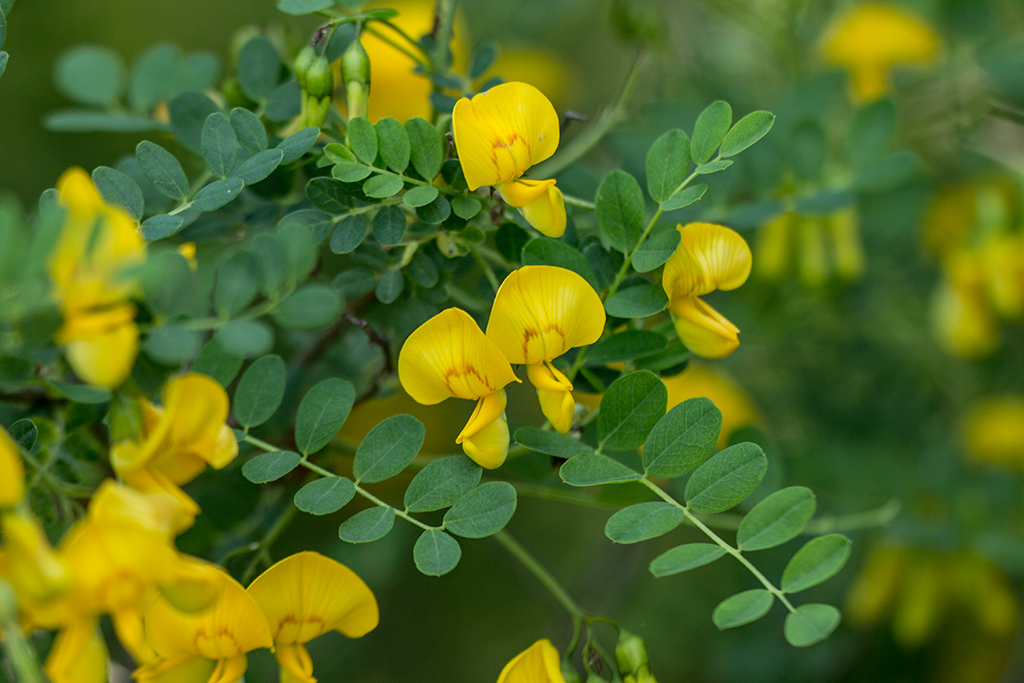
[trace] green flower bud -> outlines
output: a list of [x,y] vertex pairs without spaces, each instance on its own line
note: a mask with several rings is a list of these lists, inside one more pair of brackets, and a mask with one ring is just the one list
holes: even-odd
[[586,683],[609,683],[608,680],[596,674],[592,673],[588,677]]
[[648,655],[645,643],[640,637],[625,630],[620,630],[619,639],[615,649],[615,654],[620,672],[624,675],[637,673],[642,667],[646,669],[649,663]]
[[316,49],[311,45],[306,45],[298,54],[294,61],[293,66],[298,84],[303,91],[307,90],[308,74],[311,65],[318,56]]
[[355,39],[346,50],[341,59],[341,74],[345,86],[347,111],[349,119],[359,116],[366,116],[368,111],[368,100],[370,89],[370,61],[368,55],[358,39]]
[[566,683],[582,683],[582,680],[579,674],[573,666],[570,660],[563,660],[561,664],[561,673]]
[[306,69],[306,86],[300,86],[313,98],[320,100],[333,97],[334,86],[333,73],[326,57],[316,55]]

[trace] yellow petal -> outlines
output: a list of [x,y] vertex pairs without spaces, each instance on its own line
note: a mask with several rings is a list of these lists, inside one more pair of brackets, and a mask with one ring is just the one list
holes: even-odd
[[573,386],[557,368],[547,363],[528,366],[528,376],[532,384],[537,388],[540,405],[543,413],[557,431],[564,434],[571,428],[575,412],[575,402],[571,393]]
[[799,273],[802,284],[807,287],[814,288],[822,286],[828,278],[829,272],[828,256],[825,239],[824,228],[820,219],[812,217],[803,217],[798,223],[799,255]]
[[16,592],[35,602],[47,601],[68,590],[71,584],[71,580],[65,559],[51,547],[47,538],[37,520],[24,511],[0,513],[0,528],[6,553],[6,575]]
[[0,425],[0,509],[11,508],[20,503],[24,496],[24,468],[21,454],[17,446],[6,431]]
[[497,292],[487,328],[487,336],[512,363],[531,365],[556,358],[572,348],[592,344],[600,338],[605,324],[605,313],[599,297],[592,287],[579,275],[569,270],[551,266],[525,266],[509,274]]
[[237,683],[241,680],[247,669],[247,658],[244,654],[232,658],[219,661],[213,673],[208,680],[208,683]]
[[451,397],[475,400],[499,390],[512,381],[518,381],[508,361],[495,344],[486,337],[472,318],[461,309],[449,308],[424,323],[409,336],[401,350],[398,365],[400,382],[407,393],[420,404],[432,405]]
[[826,35],[823,44],[825,58],[830,62],[853,69],[870,65],[885,68],[898,63],[920,63],[932,61],[940,49],[940,39],[935,30],[922,19],[893,5],[877,3],[864,3],[857,6],[838,20]]
[[118,483],[111,479],[106,479],[94,493],[89,505],[88,513],[91,519],[98,521],[109,521],[134,524],[170,535],[178,505],[174,497],[164,492],[144,493]]
[[95,620],[85,620],[70,624],[59,632],[47,658],[44,669],[47,676],[53,683],[107,683],[107,650]]
[[220,586],[218,567],[197,558],[182,555],[178,557],[170,579],[160,585],[161,594],[174,608],[182,612],[200,612],[213,605],[217,597]]
[[1024,396],[1000,396],[988,398],[979,403],[970,411],[964,426],[964,435],[969,455],[978,461],[1024,469]]
[[195,518],[201,511],[197,503],[178,486],[165,475],[150,467],[142,467],[137,469],[120,473],[122,481],[129,486],[141,492],[149,494],[167,494],[175,501],[175,508],[171,530],[174,536],[193,526]]
[[137,326],[134,322],[104,330],[90,336],[71,340],[64,344],[64,349],[68,362],[78,377],[88,384],[114,389],[120,386],[127,378],[133,368],[139,345],[139,334]]
[[980,274],[975,268],[975,264],[964,261],[951,267],[950,278],[942,280],[932,298],[931,313],[932,324],[940,342],[949,352],[969,358],[979,358],[993,353],[999,346],[999,323],[985,299],[980,282]]
[[145,640],[142,616],[138,610],[130,609],[112,613],[111,618],[118,641],[137,663],[154,661],[158,656]]
[[472,437],[504,413],[507,403],[507,398],[505,390],[499,390],[480,399],[465,426],[456,439],[456,443],[460,444],[466,439]]
[[481,429],[472,436],[463,440],[462,445],[464,453],[480,466],[487,469],[495,469],[501,466],[507,458],[509,442],[509,432],[506,417],[501,415]]
[[791,212],[784,212],[759,229],[756,247],[757,254],[755,259],[757,274],[770,279],[777,279],[782,277],[789,267],[795,217]]
[[532,227],[548,237],[557,238],[563,236],[566,226],[566,213],[564,203],[564,198],[560,190],[552,184],[545,193],[521,207],[520,211]]
[[280,644],[304,643],[329,631],[336,630],[351,638],[361,637],[377,626],[379,619],[377,602],[372,592],[363,580],[347,567],[318,553],[308,551],[292,555],[275,564],[258,577],[248,588],[249,593],[265,614],[275,641]]
[[316,679],[312,676],[313,666],[311,658],[306,648],[301,644],[283,644],[277,643],[275,651],[275,656],[281,669],[280,683],[316,683]]
[[827,225],[831,235],[835,252],[836,268],[836,275],[843,279],[850,280],[858,278],[864,273],[865,261],[864,249],[859,230],[857,213],[855,208],[847,208],[830,215],[827,220]]
[[692,297],[674,301],[669,309],[673,315],[675,328],[680,339],[694,355],[706,358],[723,358],[734,352],[739,345],[738,335],[739,329],[718,312],[697,297]]
[[538,641],[529,648],[512,659],[503,669],[499,676],[497,683],[566,683],[561,673],[559,655],[557,651],[548,639],[543,639]]
[[82,167],[73,167],[66,170],[57,181],[56,187],[62,202],[73,216],[84,219],[89,218],[103,209],[104,203],[101,195],[87,172]]
[[229,404],[227,393],[220,383],[200,373],[192,373],[169,380],[163,390],[164,407],[171,422],[170,436],[173,446],[198,451],[201,458],[208,447],[218,442],[228,416]]
[[675,252],[665,264],[662,285],[671,301],[681,298],[704,295],[717,289],[730,290],[741,286],[749,276],[752,263],[751,251],[745,240],[736,232],[723,226],[705,223],[691,223],[684,227],[679,225],[681,240]]
[[525,83],[513,82],[499,85],[470,99],[462,98],[455,105],[452,121],[454,137],[460,160],[470,191],[486,185],[496,185],[519,177],[535,164],[551,156],[557,148],[559,137],[559,119],[551,103],[539,90]]
[[133,673],[133,677],[141,683],[202,683],[208,681],[218,666],[218,662],[203,658],[186,656],[168,660],[164,660],[141,667]]
[[548,189],[555,186],[555,179],[541,180],[517,179],[509,182],[502,183],[499,187],[502,197],[507,204],[515,208],[520,208],[547,194]]

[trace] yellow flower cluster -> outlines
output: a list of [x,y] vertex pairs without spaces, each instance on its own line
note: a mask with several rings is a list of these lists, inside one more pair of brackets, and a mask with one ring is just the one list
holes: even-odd
[[420,404],[432,405],[452,397],[479,401],[474,412],[457,440],[467,455],[484,468],[498,468],[507,456],[509,437],[504,411],[506,404],[505,385],[517,380],[510,364],[527,364],[529,379],[537,389],[542,411],[556,429],[565,434],[571,427],[575,410],[571,383],[551,362],[572,348],[595,343],[604,331],[605,313],[599,296],[583,278],[570,270],[549,266],[526,266],[511,273],[499,287],[485,334],[468,314],[457,308],[449,308],[427,321],[411,334],[401,350],[398,366],[400,382],[407,393]]
[[813,288],[823,286],[833,274],[840,280],[849,281],[857,279],[863,274],[865,266],[864,249],[860,234],[856,209],[851,207],[823,216],[802,216],[787,210],[760,228],[756,248],[757,275],[774,280],[782,278],[790,271],[795,254],[797,272],[801,283],[806,287]]

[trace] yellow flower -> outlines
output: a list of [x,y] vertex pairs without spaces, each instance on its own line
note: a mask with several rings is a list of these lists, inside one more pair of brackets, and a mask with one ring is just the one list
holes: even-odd
[[688,399],[702,397],[709,398],[722,413],[722,428],[716,445],[721,449],[728,445],[730,435],[739,428],[755,423],[759,420],[759,413],[749,396],[732,379],[708,366],[691,364],[683,373],[662,379],[668,391],[668,410]]
[[61,200],[68,212],[56,249],[50,263],[50,273],[54,288],[54,296],[60,305],[65,323],[58,335],[58,340],[64,347],[66,356],[75,373],[87,383],[112,388],[119,386],[131,371],[138,349],[138,329],[134,321],[135,308],[129,299],[136,285],[124,272],[142,263],[146,256],[146,246],[133,219],[122,209],[105,203],[87,173],[82,168],[71,168],[63,174],[57,184]]
[[400,353],[398,367],[400,382],[407,393],[420,404],[432,405],[451,397],[478,401],[476,408],[456,441],[462,445],[465,453],[484,468],[495,469],[503,463],[507,455],[509,436],[504,411],[506,403],[505,386],[512,381],[518,382],[507,359],[493,342],[488,339],[469,315],[460,309],[449,308],[424,323],[408,337]]
[[215,573],[217,588],[215,601],[208,609],[193,613],[181,613],[163,596],[156,597],[146,610],[144,619],[145,637],[157,657],[136,670],[134,677],[142,683],[202,683],[234,683],[245,673],[247,666],[246,653],[259,648],[272,648],[273,641],[267,620],[256,601],[228,574],[218,569]]
[[470,99],[462,98],[455,104],[452,121],[454,138],[463,172],[470,190],[489,185],[495,186],[509,205],[520,209],[527,221],[543,234],[558,238],[565,232],[566,220],[563,196],[553,180],[529,180],[522,177],[530,167],[550,157],[557,148],[560,134],[558,116],[549,100],[537,88],[524,83],[512,82],[499,85]]
[[980,358],[995,351],[999,344],[999,323],[985,296],[985,275],[981,262],[968,251],[959,251],[947,257],[945,267],[945,275],[934,294],[931,304],[931,314],[933,327],[942,345],[952,353],[970,358]]
[[38,521],[27,513],[20,510],[13,512],[6,512],[0,515],[0,530],[3,542],[3,560],[0,564],[0,573],[13,587],[22,611],[30,614],[41,605],[60,597],[71,585],[67,564],[60,554],[54,551]]
[[170,494],[180,503],[174,529],[180,531],[191,526],[200,509],[178,486],[193,479],[209,465],[217,469],[223,468],[236,457],[238,450],[237,440],[226,423],[229,410],[229,402],[226,392],[219,383],[199,373],[192,373],[167,381],[163,391],[164,408],[158,408],[146,401],[141,401],[145,426],[139,440],[117,442],[111,449],[110,460],[119,477],[130,486],[147,493],[162,491]]
[[517,43],[507,43],[503,41],[501,45],[498,58],[489,70],[478,81],[482,83],[494,77],[500,77],[507,82],[520,81],[528,81],[546,95],[554,103],[565,102],[568,92],[574,90],[570,67],[558,54],[536,45]]
[[291,556],[275,564],[258,577],[247,590],[266,616],[274,642],[275,654],[282,670],[281,683],[314,683],[312,662],[304,644],[325,633],[336,630],[350,638],[361,637],[377,626],[379,619],[377,602],[372,592],[359,576],[340,563],[314,552],[303,552]]
[[99,625],[98,619],[86,619],[72,624],[58,633],[54,641],[44,667],[47,677],[54,683],[108,683],[108,652]]
[[548,639],[540,639],[509,662],[500,673],[497,683],[566,683],[560,668],[560,659],[557,650]]
[[485,334],[512,364],[528,364],[528,377],[537,390],[543,413],[558,431],[565,434],[571,427],[575,410],[571,382],[550,362],[572,348],[592,344],[601,337],[606,319],[603,306],[597,293],[581,276],[567,269],[549,266],[525,266],[509,274],[499,287]]
[[860,101],[869,101],[881,98],[890,87],[889,79],[892,68],[899,65],[928,64],[936,58],[940,48],[940,38],[933,28],[922,19],[895,6],[877,3],[866,3],[857,6],[839,19],[825,37],[823,43],[825,60],[849,70],[854,97]]
[[691,223],[684,227],[678,226],[682,239],[676,251],[665,265],[662,283],[669,300],[669,309],[673,316],[676,330],[681,340],[695,355],[708,358],[721,358],[730,355],[739,345],[738,337],[739,329],[698,297],[719,289],[725,291],[736,289],[744,283],[750,274],[752,259],[750,248],[739,234],[726,227],[705,223]]
[[17,446],[6,431],[0,426],[0,509],[12,508],[18,504],[24,497],[25,490],[24,485],[24,471],[21,454]]
[[771,279],[780,279],[789,269],[792,252],[796,252],[799,276],[803,285],[810,288],[822,286],[832,274],[842,280],[855,280],[863,274],[865,267],[865,256],[858,223],[858,214],[853,206],[823,216],[799,216],[791,211],[784,212],[763,226],[759,231],[756,247],[756,272],[759,276]]
[[1024,469],[1024,396],[1001,396],[987,398],[972,408],[964,424],[964,435],[968,452],[973,459],[983,462]]

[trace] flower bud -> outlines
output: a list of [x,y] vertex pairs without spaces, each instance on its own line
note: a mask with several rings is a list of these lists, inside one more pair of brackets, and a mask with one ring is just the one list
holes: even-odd
[[563,660],[561,664],[561,674],[566,683],[582,683],[582,680],[579,674],[569,660]]
[[623,675],[637,673],[642,667],[646,669],[649,662],[648,654],[645,643],[640,637],[625,630],[620,630],[619,639],[615,649],[615,654],[619,669]]
[[370,86],[370,58],[358,39],[355,39],[346,50],[341,59],[341,73],[346,93],[346,105],[349,119],[359,116],[366,116],[368,111],[368,101]]
[[332,98],[334,90],[333,74],[329,63],[326,57],[322,55],[315,55],[307,67],[305,76],[306,82],[303,88],[314,99]]
[[311,45],[306,45],[298,54],[294,61],[293,66],[300,89],[307,90],[308,74],[311,65],[318,56],[316,49]]
[[609,683],[608,680],[594,673],[590,673],[585,683]]

